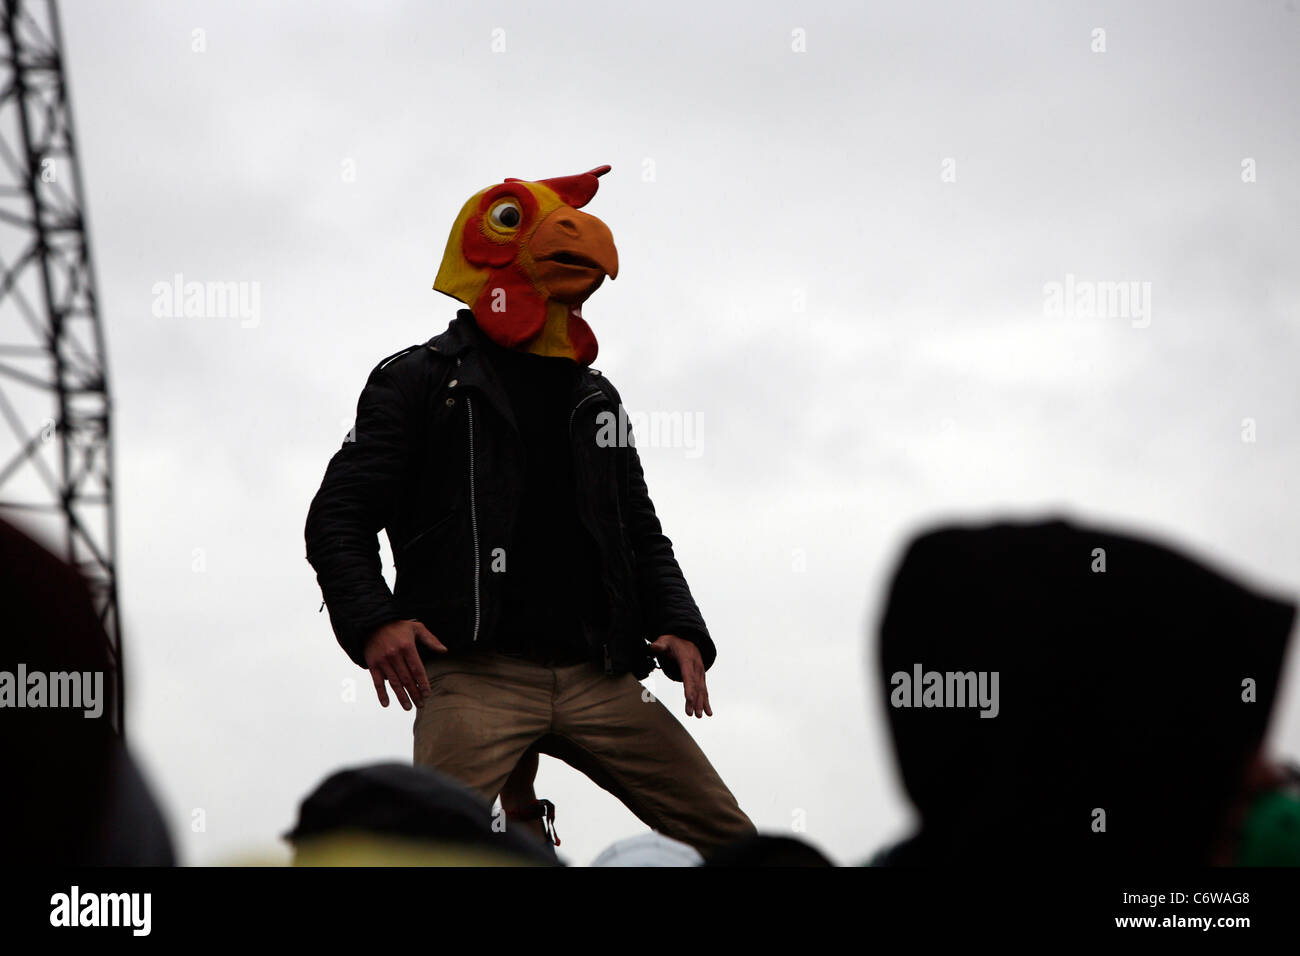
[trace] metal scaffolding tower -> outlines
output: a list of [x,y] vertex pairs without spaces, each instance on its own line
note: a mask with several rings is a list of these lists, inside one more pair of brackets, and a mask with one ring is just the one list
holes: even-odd
[[114,690],[113,721],[119,732],[124,731],[120,629],[117,597],[109,384],[73,123],[62,57],[62,44],[55,0],[0,0],[0,420],[0,515],[19,524],[83,573],[109,641],[113,672],[106,681]]

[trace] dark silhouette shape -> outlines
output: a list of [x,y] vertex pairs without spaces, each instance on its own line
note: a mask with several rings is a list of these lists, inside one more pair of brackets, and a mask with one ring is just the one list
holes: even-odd
[[[1295,613],[1293,603],[1262,596],[1177,551],[1149,541],[1056,521],[935,530],[912,541],[895,575],[880,629],[879,662],[888,718],[903,783],[922,820],[920,834],[882,854],[876,862],[896,864],[1135,864],[1203,865],[1214,858],[1226,815],[1238,803],[1267,726]],[[919,666],[934,672],[1000,672],[998,716],[982,718],[977,708],[891,706],[892,675]],[[1097,810],[1105,811],[1105,832],[1096,831]],[[1254,702],[1245,702],[1247,681],[1254,681]]]
[[705,865],[709,867],[834,867],[834,863],[809,843],[793,837],[764,834],[759,834],[743,839],[719,850],[708,857]]
[[343,769],[329,776],[302,801],[297,825],[284,837],[298,848],[312,840],[333,835],[359,832],[396,838],[414,846],[451,847],[511,857],[521,864],[556,865],[556,856],[521,827],[494,831],[492,806],[464,784],[429,768],[397,763],[386,763]]
[[0,668],[9,693],[27,693],[17,680],[20,674],[102,674],[101,714],[88,718],[84,707],[16,706],[16,697],[0,708],[0,758],[5,780],[0,789],[0,818],[11,822],[3,844],[6,861],[59,865],[172,865],[174,860],[170,839],[157,805],[111,722],[117,708],[110,647],[84,580],[78,572],[11,525],[0,520]]

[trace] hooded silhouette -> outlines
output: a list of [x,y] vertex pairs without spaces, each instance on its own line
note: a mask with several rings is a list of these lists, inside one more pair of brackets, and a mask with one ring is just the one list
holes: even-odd
[[[879,662],[891,732],[904,785],[921,818],[921,833],[885,854],[881,862],[899,864],[1057,863],[1202,865],[1209,861],[1227,811],[1238,796],[1247,767],[1258,752],[1272,709],[1295,605],[1256,593],[1191,558],[1159,544],[1059,521],[944,529],[921,535],[909,547],[894,577],[880,631]],[[979,707],[919,706],[899,695],[900,675],[919,672],[998,675],[997,716],[982,716]]]

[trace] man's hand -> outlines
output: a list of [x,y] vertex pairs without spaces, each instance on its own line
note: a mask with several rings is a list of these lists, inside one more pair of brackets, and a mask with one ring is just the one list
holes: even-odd
[[447,653],[447,648],[417,620],[400,620],[381,625],[367,640],[364,650],[364,659],[370,671],[380,703],[386,708],[390,703],[384,681],[389,683],[403,709],[410,710],[412,701],[423,703],[430,691],[425,669],[416,648],[417,639],[438,653]]
[[688,716],[702,717],[706,714],[712,716],[707,690],[704,665],[698,647],[693,643],[672,634],[664,634],[650,644],[650,649],[658,654],[667,654],[673,658],[681,672],[685,695],[685,711]]

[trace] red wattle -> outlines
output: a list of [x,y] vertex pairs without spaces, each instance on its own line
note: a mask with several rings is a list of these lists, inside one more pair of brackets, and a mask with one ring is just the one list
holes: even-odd
[[575,353],[575,359],[581,366],[589,366],[595,359],[598,353],[598,343],[589,325],[571,308],[568,317],[568,336]]
[[[526,276],[516,267],[499,270],[495,273],[471,308],[480,327],[495,343],[507,348],[516,348],[528,342],[542,330],[546,317],[546,303]],[[493,311],[494,304],[504,304],[504,311]]]

